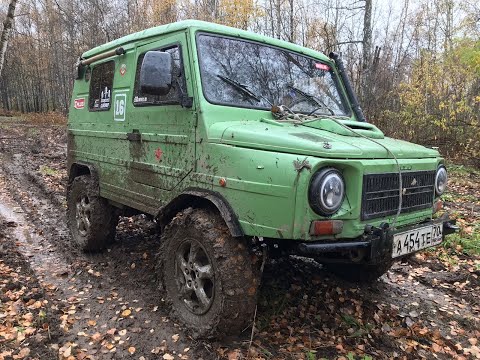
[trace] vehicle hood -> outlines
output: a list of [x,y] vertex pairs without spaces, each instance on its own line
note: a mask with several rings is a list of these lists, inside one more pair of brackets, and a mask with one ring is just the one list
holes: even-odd
[[[258,120],[219,122],[212,124],[208,130],[208,136],[210,142],[264,150],[327,158],[356,158],[371,159],[392,158],[390,152],[400,159],[411,158],[433,158],[439,156],[438,151],[419,145],[400,140],[385,137],[381,131],[373,125],[354,121],[342,121],[343,126],[330,119],[324,119],[301,125],[296,125],[288,123],[280,123],[270,119],[262,119]],[[347,129],[351,128],[363,137],[353,133]]]

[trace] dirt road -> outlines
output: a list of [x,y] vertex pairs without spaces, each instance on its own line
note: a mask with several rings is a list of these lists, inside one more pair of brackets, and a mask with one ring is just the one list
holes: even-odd
[[6,273],[31,273],[30,280],[21,283],[25,294],[39,288],[37,299],[44,310],[41,321],[30,321],[33,333],[17,338],[22,327],[11,325],[31,310],[31,299],[19,297],[15,301],[20,310],[6,320],[2,315],[12,293],[5,284],[11,280],[0,281],[0,295],[4,297],[0,310],[0,358],[10,359],[26,347],[30,354],[16,358],[65,359],[206,359],[229,358],[273,359],[398,358],[480,358],[477,340],[480,336],[480,258],[458,254],[439,260],[438,256],[447,252],[427,251],[402,264],[396,264],[390,272],[374,285],[361,288],[334,278],[314,262],[299,258],[270,262],[265,269],[252,342],[250,327],[241,337],[217,342],[195,341],[177,324],[170,319],[154,275],[154,261],[159,239],[155,232],[155,226],[144,217],[122,218],[118,228],[116,241],[105,253],[92,255],[79,252],[72,247],[65,222],[66,148],[65,126],[29,124],[16,119],[0,118],[0,274],[3,265],[8,266]]

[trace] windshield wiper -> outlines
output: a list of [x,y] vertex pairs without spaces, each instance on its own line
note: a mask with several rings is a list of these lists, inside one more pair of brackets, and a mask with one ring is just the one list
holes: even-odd
[[307,93],[297,88],[292,85],[287,85],[288,87],[301,95],[305,98],[317,104],[319,107],[310,112],[308,115],[312,115],[316,110],[321,109],[326,109],[331,115],[335,115],[334,111],[327,106],[324,102],[315,96]]
[[219,74],[216,76],[218,77],[226,83],[230,85],[234,88],[236,89],[246,97],[253,99],[258,102],[261,102],[261,100],[255,93],[248,89],[247,85],[242,84],[234,80]]

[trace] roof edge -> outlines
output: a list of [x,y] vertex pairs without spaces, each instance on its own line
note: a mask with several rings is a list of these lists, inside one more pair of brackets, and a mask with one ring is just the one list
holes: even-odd
[[270,45],[281,47],[315,57],[319,58],[330,63],[331,60],[323,53],[292,43],[256,33],[227,26],[198,20],[189,19],[146,29],[117,39],[101,45],[87,51],[82,54],[82,58],[88,59],[94,56],[134,42],[147,39],[153,37],[187,29],[194,28],[197,30],[221,34],[229,36],[237,36],[243,38],[266,43]]

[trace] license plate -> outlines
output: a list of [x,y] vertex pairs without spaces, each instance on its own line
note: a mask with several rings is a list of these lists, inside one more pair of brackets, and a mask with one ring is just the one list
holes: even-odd
[[443,224],[441,223],[431,225],[395,234],[393,238],[392,258],[394,258],[421,250],[433,246],[440,244],[442,241]]

